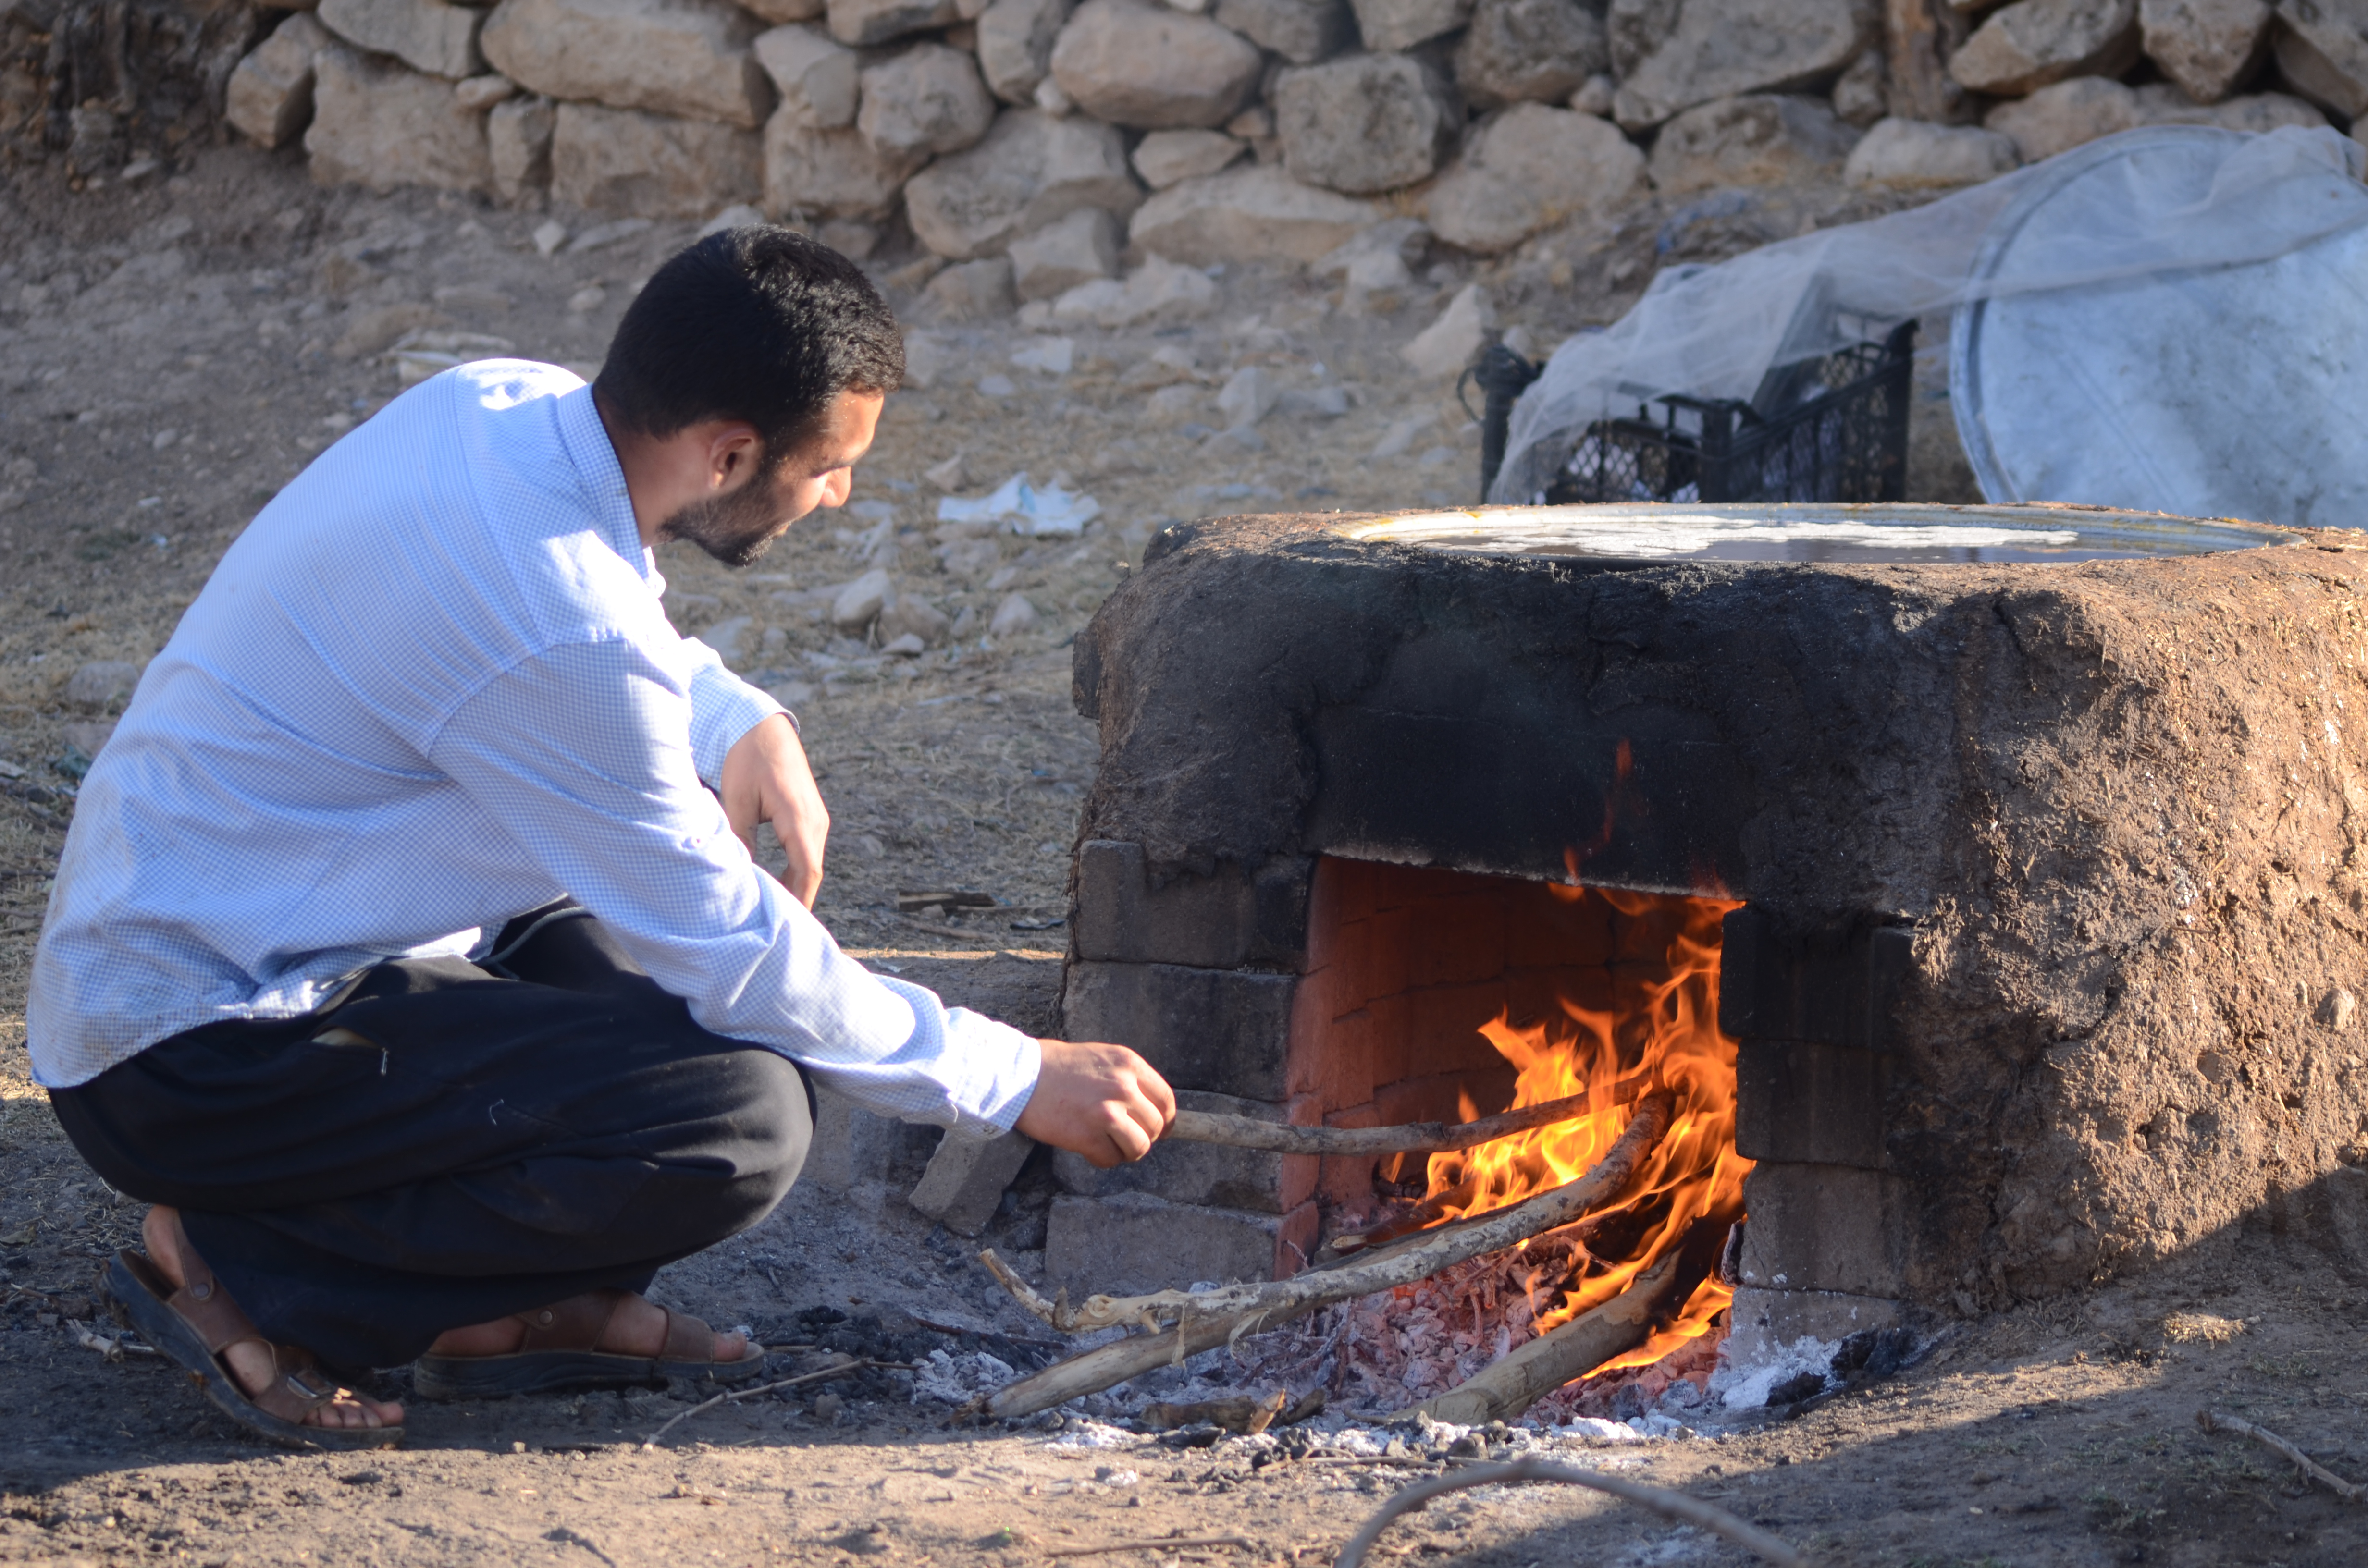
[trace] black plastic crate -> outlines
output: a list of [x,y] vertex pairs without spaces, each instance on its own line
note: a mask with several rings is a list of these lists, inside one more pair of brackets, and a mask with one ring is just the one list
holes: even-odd
[[[1641,403],[1634,417],[1602,418],[1590,425],[1543,497],[1549,504],[1627,501],[1864,503],[1906,500],[1907,426],[1915,333],[1913,321],[1896,326],[1885,338],[1773,369],[1752,401],[1664,395],[1659,421]],[[1512,402],[1538,369],[1498,347],[1473,372],[1487,395],[1483,444],[1483,495],[1500,465]]]

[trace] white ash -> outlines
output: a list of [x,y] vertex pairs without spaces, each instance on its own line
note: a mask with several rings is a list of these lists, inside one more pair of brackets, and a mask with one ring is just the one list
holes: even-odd
[[912,1403],[962,1405],[979,1393],[992,1392],[1018,1379],[1020,1374],[1006,1362],[985,1351],[954,1355],[941,1348],[930,1351],[928,1359],[915,1371]]
[[1722,1354],[1720,1366],[1710,1381],[1710,1393],[1727,1409],[1736,1411],[1766,1408],[1772,1390],[1802,1374],[1815,1374],[1831,1383],[1831,1369],[1841,1344],[1804,1335],[1788,1346],[1781,1346],[1767,1359],[1737,1364]]

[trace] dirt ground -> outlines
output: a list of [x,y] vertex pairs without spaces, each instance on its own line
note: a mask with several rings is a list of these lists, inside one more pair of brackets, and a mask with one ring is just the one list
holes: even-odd
[[[108,715],[63,701],[65,678],[86,661],[152,657],[231,538],[305,461],[399,390],[382,351],[407,329],[491,334],[530,356],[591,367],[633,285],[691,231],[665,224],[544,256],[531,236],[545,220],[601,238],[581,214],[522,214],[428,195],[316,191],[290,159],[218,148],[160,184],[74,199],[40,169],[0,190],[0,1562],[197,1564],[891,1561],[1033,1565],[1131,1542],[1121,1563],[1322,1562],[1391,1489],[1446,1464],[1447,1432],[1362,1427],[1332,1413],[1295,1433],[1186,1449],[1074,1415],[993,1427],[953,1425],[945,1398],[983,1354],[1019,1366],[1059,1349],[991,1288],[966,1242],[928,1226],[888,1187],[800,1191],[762,1226],[662,1276],[660,1299],[762,1335],[788,1377],[843,1354],[928,1363],[919,1374],[880,1369],[704,1411],[645,1450],[642,1440],[701,1397],[689,1388],[457,1407],[415,1402],[405,1449],[359,1456],[285,1455],[247,1442],[152,1358],[108,1358],[79,1342],[75,1323],[106,1324],[94,1271],[139,1216],[82,1169],[28,1078],[23,1049],[23,982],[79,764]],[[674,551],[663,563],[686,631],[746,617],[744,667],[797,708],[837,822],[820,914],[850,950],[1025,1027],[1052,1029],[1067,860],[1095,738],[1069,707],[1066,642],[1165,521],[1226,511],[1469,502],[1478,436],[1444,385],[1415,381],[1394,352],[1474,270],[1452,261],[1394,310],[1348,317],[1310,280],[1228,276],[1223,310],[1186,328],[1080,335],[1065,377],[1011,365],[1015,323],[936,324],[961,349],[955,369],[895,398],[848,515],[815,517],[745,574]],[[2150,1276],[1960,1326],[1900,1377],[1714,1433],[1591,1449],[1579,1437],[1504,1437],[1717,1500],[1833,1564],[2355,1563],[2368,1559],[2368,1518],[2247,1440],[2196,1428],[2205,1405],[2261,1422],[2350,1478],[2367,1481],[2368,1275],[2265,1229],[2226,1236]],[[1543,344],[1620,312],[1662,261],[1707,259],[1849,211],[1838,198],[1645,210],[1615,233],[1556,236],[1479,274]],[[1540,1488],[1463,1494],[1395,1528],[1383,1552],[1524,1568],[1568,1560],[1637,1564],[1743,1562],[1738,1551],[1589,1493]],[[928,470],[960,452],[967,495],[1021,470],[1092,492],[1103,513],[1081,538],[939,550]],[[1256,451],[1160,421],[1147,393],[1179,373],[1213,388],[1248,362],[1299,388],[1349,387],[1353,409],[1339,419],[1270,417]],[[830,632],[819,593],[891,558],[900,581],[967,622],[952,647],[898,660]],[[1965,495],[1931,359],[1918,405],[1916,498]],[[1031,1171],[986,1237],[1025,1268],[1042,1236],[1042,1173]],[[900,892],[985,891],[999,905],[967,916],[899,914]],[[982,623],[1015,590],[1040,614],[1034,629],[988,642]],[[911,308],[919,278],[889,257],[893,302]],[[1395,458],[1367,455],[1406,421],[1419,421]]]

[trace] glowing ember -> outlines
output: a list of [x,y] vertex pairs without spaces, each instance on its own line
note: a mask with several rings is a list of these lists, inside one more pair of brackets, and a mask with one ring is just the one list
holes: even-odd
[[[1632,936],[1614,968],[1609,998],[1559,997],[1560,1017],[1517,1027],[1501,1015],[1480,1031],[1519,1074],[1514,1108],[1584,1094],[1591,1109],[1584,1116],[1466,1151],[1431,1156],[1422,1218],[1446,1220],[1498,1209],[1576,1178],[1596,1165],[1628,1125],[1636,1098],[1665,1086],[1678,1100],[1671,1128],[1622,1205],[1528,1244],[1523,1256],[1534,1261],[1535,1332],[1542,1333],[1622,1292],[1638,1274],[1672,1248],[1688,1247],[1713,1265],[1670,1326],[1594,1371],[1650,1364],[1706,1333],[1733,1296],[1714,1269],[1718,1247],[1743,1213],[1743,1181],[1752,1165],[1735,1152],[1736,1043],[1717,1029],[1721,921],[1737,902],[1556,887],[1566,900],[1604,899],[1625,919]],[[1482,1114],[1467,1098],[1461,1108],[1466,1120]]]

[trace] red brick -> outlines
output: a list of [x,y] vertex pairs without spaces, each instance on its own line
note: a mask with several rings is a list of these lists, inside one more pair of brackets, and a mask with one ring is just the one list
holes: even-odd
[[1417,921],[1412,905],[1394,909],[1378,911],[1368,924],[1361,965],[1357,983],[1366,1002],[1408,990]]
[[1452,896],[1477,879],[1474,874],[1440,868],[1374,863],[1373,902],[1377,911],[1407,906],[1435,896]]
[[[1592,965],[1609,962],[1612,955],[1612,911],[1600,893],[1590,890],[1571,890],[1533,882],[1508,900],[1507,956],[1508,966],[1526,967],[1565,964]],[[1575,902],[1556,895],[1576,891],[1583,894]]]
[[1287,1278],[1304,1268],[1318,1244],[1320,1233],[1320,1211],[1317,1203],[1310,1199],[1296,1206],[1284,1215],[1276,1235],[1275,1258],[1275,1278]]
[[[1374,1102],[1383,1126],[1434,1120],[1453,1122],[1463,1119],[1460,1096],[1490,1086],[1479,1084],[1472,1074],[1448,1073],[1406,1080],[1377,1088]],[[1492,1114],[1508,1107],[1512,1096],[1512,1080],[1508,1067],[1502,1093],[1491,1098],[1473,1097],[1477,1115]]]
[[1411,997],[1404,994],[1376,1001],[1369,1009],[1372,1024],[1368,1040],[1370,1082],[1375,1084],[1393,1082],[1413,1073]]
[[1508,997],[1503,981],[1462,986],[1430,988],[1410,994],[1408,1071],[1392,1076],[1398,1077],[1484,1065],[1501,1060],[1478,1028],[1505,1012]]
[[[1336,1204],[1372,1204],[1375,1159],[1372,1156],[1326,1156],[1322,1159],[1317,1186],[1318,1198]],[[1326,1113],[1326,1125],[1338,1127],[1372,1127],[1380,1124],[1376,1108],[1370,1101]]]
[[1415,908],[1417,922],[1408,952],[1408,981],[1415,985],[1452,984],[1490,980],[1504,972],[1506,950],[1507,897],[1500,889],[1486,887],[1464,896],[1429,900]]

